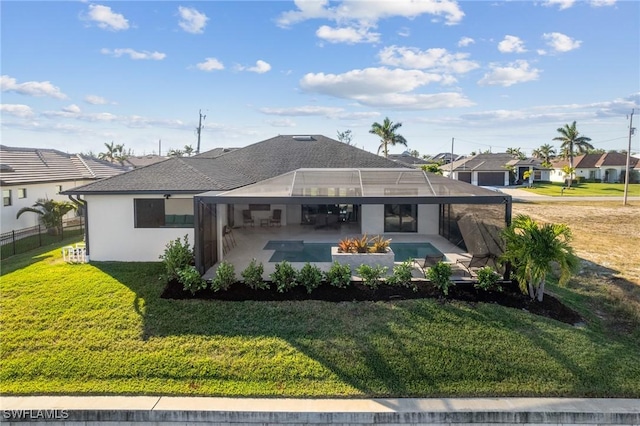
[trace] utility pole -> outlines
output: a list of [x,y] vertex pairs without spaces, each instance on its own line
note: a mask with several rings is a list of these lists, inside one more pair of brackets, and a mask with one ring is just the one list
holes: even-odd
[[453,179],[453,164],[454,158],[453,160],[454,154],[454,138],[452,138],[451,147],[450,167],[450,174],[449,178],[452,179]]
[[199,110],[199,124],[197,130],[196,128],[197,136],[197,145],[196,154],[200,154],[200,147],[202,126],[202,122],[206,117],[207,116],[202,114],[201,110]]
[[159,156],[163,155],[161,153],[161,139],[159,139],[158,146],[158,156]]
[[630,167],[631,145],[631,141],[634,131],[633,124],[633,120],[634,110],[633,108],[630,117],[629,131],[628,146],[626,161],[625,183],[624,190],[623,202],[623,206],[627,205],[628,192],[628,188],[630,176]]

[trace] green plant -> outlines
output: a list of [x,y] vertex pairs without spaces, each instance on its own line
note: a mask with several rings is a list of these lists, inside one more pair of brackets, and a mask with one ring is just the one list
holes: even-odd
[[253,258],[247,268],[241,272],[245,285],[254,290],[263,289],[268,289],[269,285],[263,279],[264,266],[263,266],[262,262],[258,263],[255,258]]
[[62,228],[62,220],[65,214],[69,212],[77,209],[77,205],[70,202],[63,202],[46,199],[38,199],[36,203],[31,207],[24,207],[19,210],[16,215],[18,219],[23,213],[28,212],[34,213],[39,215],[40,222],[43,224],[50,234],[59,235]]
[[203,279],[197,269],[193,265],[189,265],[177,271],[178,281],[182,284],[185,291],[189,291],[194,295],[198,290],[205,289],[207,285],[206,281]]
[[354,243],[354,239],[348,237],[343,239],[338,242],[338,252],[345,253],[350,253],[355,251]]
[[180,238],[171,241],[166,245],[164,253],[159,257],[164,265],[166,277],[165,278],[169,281],[179,279],[178,271],[194,264],[194,251],[188,241],[188,235],[185,235],[183,243]]
[[393,275],[387,278],[386,282],[390,285],[395,286],[403,286],[407,287],[412,288],[413,291],[417,291],[418,289],[417,285],[412,281],[413,259],[409,258],[400,264],[393,266]]
[[236,277],[234,265],[223,260],[218,266],[216,270],[216,274],[212,282],[212,289],[215,291],[226,290],[236,281]]
[[388,268],[379,265],[373,266],[362,264],[356,270],[358,274],[362,277],[364,285],[373,289],[376,289],[382,282],[382,278],[387,272]]
[[450,278],[452,274],[451,266],[447,263],[440,261],[433,266],[427,269],[425,276],[428,280],[432,282],[445,296],[448,295],[449,289],[451,282]]
[[369,240],[366,234],[365,233],[362,237],[353,239],[353,246],[356,252],[359,253],[367,253],[369,248]]
[[306,288],[308,293],[310,293],[321,284],[323,277],[321,270],[317,266],[307,262],[302,268],[299,272],[297,277],[297,281]]
[[485,291],[502,291],[501,285],[499,284],[500,276],[496,271],[489,266],[481,267],[477,272],[477,282],[473,284],[475,288]]
[[370,247],[371,252],[378,253],[385,253],[388,251],[391,239],[384,239],[382,236],[378,235],[370,239],[371,249]]
[[350,265],[346,264],[342,264],[335,260],[330,268],[325,274],[326,281],[331,285],[340,288],[346,288],[351,282],[351,278],[352,274]]
[[270,276],[271,279],[276,286],[277,292],[284,292],[290,289],[295,287],[298,283],[297,278],[298,273],[295,269],[290,263],[285,260],[275,265],[275,270]]

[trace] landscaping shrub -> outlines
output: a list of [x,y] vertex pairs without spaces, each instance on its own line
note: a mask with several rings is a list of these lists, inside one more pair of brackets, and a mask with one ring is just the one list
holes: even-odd
[[474,287],[481,290],[486,291],[502,291],[502,287],[498,282],[500,278],[499,274],[489,266],[485,266],[477,271],[477,283],[474,283]]
[[189,265],[177,271],[178,281],[182,284],[185,291],[189,291],[193,294],[202,289],[205,289],[207,285],[206,281],[203,279],[197,269],[193,265]]
[[382,282],[382,278],[387,272],[388,268],[383,266],[377,265],[373,267],[365,264],[361,264],[357,269],[357,273],[362,277],[364,285],[373,289],[376,289]]
[[346,264],[342,264],[335,260],[330,269],[325,274],[326,281],[331,285],[340,288],[346,288],[350,284],[351,280],[351,269],[350,265]]
[[395,286],[403,286],[411,288],[414,292],[418,290],[417,286],[412,281],[413,259],[410,258],[405,261],[393,267],[393,275],[387,278],[386,282],[390,285]]
[[350,238],[344,238],[338,242],[338,252],[345,253],[350,253],[355,252],[354,239]]
[[297,281],[306,288],[308,293],[310,293],[321,284],[323,277],[321,270],[317,266],[307,262],[299,272],[298,274]]
[[288,262],[284,259],[283,261],[275,265],[275,270],[270,276],[271,279],[276,286],[277,292],[284,292],[294,287],[298,284],[297,277],[298,274],[294,267]]
[[367,253],[369,250],[369,240],[366,234],[365,233],[362,237],[353,239],[353,246],[356,252],[359,253]]
[[216,270],[216,274],[212,282],[212,289],[215,291],[226,290],[236,281],[236,277],[234,265],[225,261],[222,261]]
[[450,278],[452,274],[451,265],[441,261],[426,270],[425,277],[433,283],[444,295],[448,295],[449,288],[451,284]]
[[184,235],[184,243],[178,238],[167,243],[164,254],[160,255],[159,257],[164,265],[167,280],[179,280],[179,271],[194,264],[194,252],[188,241],[188,235]]
[[374,253],[385,253],[388,251],[391,239],[385,239],[380,235],[373,237],[370,241],[371,246],[370,251]]
[[264,271],[264,267],[262,263],[263,262],[257,263],[255,258],[253,258],[247,268],[241,272],[245,285],[254,290],[263,289],[268,289],[269,285],[264,281],[262,276]]

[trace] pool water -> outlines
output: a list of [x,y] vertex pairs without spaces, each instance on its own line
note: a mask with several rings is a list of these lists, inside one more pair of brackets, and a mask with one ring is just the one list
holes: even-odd
[[[305,243],[302,241],[277,241],[273,240],[268,242],[263,249],[268,250],[275,250],[269,261],[277,263],[285,260],[289,262],[331,262],[331,251],[332,243]],[[436,255],[442,253],[427,241],[420,243],[391,243],[390,246],[395,254],[395,262],[401,262],[410,258],[415,259],[424,259],[427,254]]]

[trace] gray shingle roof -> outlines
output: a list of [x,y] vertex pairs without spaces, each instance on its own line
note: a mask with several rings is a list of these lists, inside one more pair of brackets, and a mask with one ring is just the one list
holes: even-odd
[[53,149],[43,149],[11,147],[0,145],[0,162],[2,166],[0,170],[0,180],[3,185],[11,185],[45,182],[96,179],[108,178],[126,171],[125,167],[104,161],[75,154],[69,154]]
[[319,135],[313,135],[308,139],[295,138],[291,135],[281,135],[246,147],[222,152],[218,149],[192,157],[175,158],[131,171],[115,177],[74,189],[64,193],[147,192],[198,192],[230,190],[277,176],[301,168],[399,168],[403,165],[338,141]]
[[515,160],[511,154],[503,153],[488,153],[486,154],[479,154],[461,159],[454,162],[450,166],[446,166],[444,170],[449,170],[451,166],[454,171],[506,171],[505,167],[510,161]]

